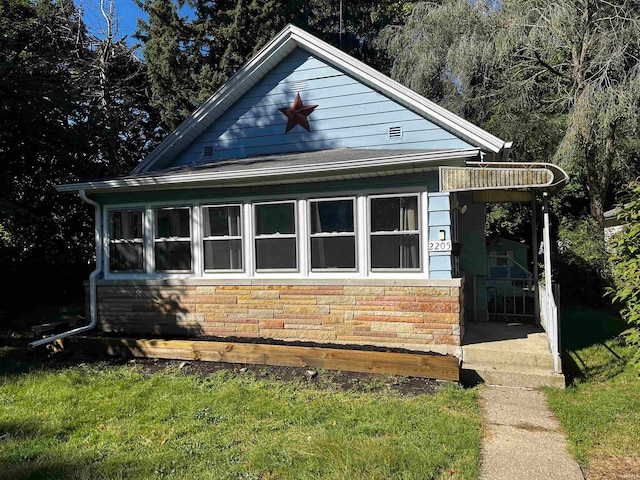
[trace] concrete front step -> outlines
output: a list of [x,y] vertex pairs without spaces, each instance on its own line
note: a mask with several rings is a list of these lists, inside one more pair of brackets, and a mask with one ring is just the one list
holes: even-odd
[[521,366],[553,370],[553,357],[550,352],[513,350],[508,350],[482,345],[467,345],[463,347],[463,361],[466,363],[479,363]]
[[460,380],[463,384],[470,385],[475,385],[479,383],[484,383],[490,385],[495,385],[515,387],[537,388],[545,386],[565,388],[565,377],[561,374],[553,374],[553,368],[542,368],[533,366],[511,365],[463,362],[460,373]]

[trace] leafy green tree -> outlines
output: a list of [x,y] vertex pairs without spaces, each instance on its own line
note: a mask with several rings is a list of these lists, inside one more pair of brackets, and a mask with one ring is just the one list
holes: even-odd
[[69,207],[68,202],[54,191],[54,185],[69,178],[76,157],[85,153],[83,140],[77,127],[82,121],[75,101],[82,93],[76,81],[85,59],[84,43],[86,36],[84,25],[72,1],[51,2],[47,1],[31,2],[24,0],[0,0],[0,222],[3,232],[0,250],[0,262],[9,274],[21,270],[20,265],[28,260],[58,258],[69,260],[75,255],[61,234],[61,230],[69,229],[79,232],[81,227],[74,215],[78,207]]
[[468,119],[484,126],[496,134],[515,141],[514,161],[553,161],[566,167],[585,192],[586,209],[598,225],[602,226],[604,205],[616,187],[638,173],[636,129],[640,117],[638,113],[640,73],[636,65],[640,47],[640,7],[629,1],[598,2],[590,0],[509,0],[502,3],[484,1],[446,0],[439,4],[418,3],[405,25],[388,28],[383,37],[384,43],[394,61],[393,74],[396,79]]
[[80,12],[71,0],[0,0],[0,263],[5,274],[13,279],[9,288],[21,289],[35,275],[44,280],[56,278],[40,291],[34,300],[44,302],[67,295],[82,296],[82,280],[87,276],[94,250],[92,209],[70,195],[56,193],[55,185],[86,178],[125,173],[153,146],[158,122],[149,106],[146,69],[122,40],[116,39],[113,31],[101,38],[88,33]]
[[[601,2],[590,0],[561,0],[553,2],[538,0],[514,0],[506,3],[505,9],[510,35],[506,36],[515,46],[512,68],[517,72],[517,87],[523,100],[540,96],[547,111],[567,118],[561,141],[552,158],[583,179],[589,202],[589,210],[593,219],[602,227],[605,202],[611,193],[612,181],[629,181],[628,174],[638,174],[633,151],[637,145],[630,145],[627,139],[638,126],[639,118],[637,108],[640,101],[640,73],[637,68],[637,60],[640,53],[640,6],[624,0]],[[542,78],[545,87],[539,86]],[[511,87],[511,95],[517,92]]]
[[631,328],[625,333],[627,343],[638,347],[633,360],[640,366],[640,178],[630,183],[622,199],[619,209],[618,219],[624,227],[623,231],[615,236],[613,241],[611,261],[613,265],[613,272],[614,286],[608,292],[612,299],[621,306],[621,314]]

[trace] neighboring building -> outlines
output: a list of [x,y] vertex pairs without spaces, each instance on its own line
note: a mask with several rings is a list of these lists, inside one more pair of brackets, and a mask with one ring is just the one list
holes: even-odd
[[618,218],[618,214],[620,213],[620,208],[615,208],[604,212],[604,234],[605,246],[609,251],[611,248],[611,242],[613,237],[624,230],[624,226]]
[[127,176],[60,186],[61,191],[78,192],[97,208],[98,269],[91,279],[92,318],[100,330],[135,335],[236,337],[350,345],[373,345],[460,355],[466,317],[474,318],[464,307],[473,276],[486,274],[485,201],[532,201],[532,190],[553,191],[567,180],[562,171],[549,164],[507,164],[511,144],[486,132],[298,28],[288,26],[264,48]]
[[529,262],[528,257],[529,246],[524,243],[502,238],[495,238],[488,241],[487,248],[490,276],[496,278],[529,278],[534,276],[528,267]]

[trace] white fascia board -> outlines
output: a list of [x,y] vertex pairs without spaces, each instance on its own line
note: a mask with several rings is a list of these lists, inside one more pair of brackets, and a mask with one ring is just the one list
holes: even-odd
[[278,62],[297,47],[300,47],[331,65],[337,66],[348,74],[379,92],[475,146],[494,153],[498,153],[508,146],[505,142],[415,92],[360,61],[299,28],[292,25],[288,25],[235,74],[211,97],[190,116],[138,165],[131,173],[141,173],[146,172],[157,166],[162,168],[177,155],[189,141],[194,139],[216,120],[219,116],[263,77]]
[[318,180],[332,176],[337,176],[346,171],[357,170],[364,174],[373,170],[388,168],[390,172],[409,167],[429,168],[434,170],[443,165],[459,164],[479,157],[480,151],[475,149],[456,149],[445,151],[430,152],[335,162],[326,162],[297,166],[285,165],[220,172],[212,171],[151,175],[62,185],[56,186],[56,190],[63,192],[72,192],[83,190],[98,192],[150,189],[192,188],[198,184],[224,184],[232,181],[234,186],[272,184],[274,178],[285,182],[287,177],[298,177],[305,176],[311,180]]

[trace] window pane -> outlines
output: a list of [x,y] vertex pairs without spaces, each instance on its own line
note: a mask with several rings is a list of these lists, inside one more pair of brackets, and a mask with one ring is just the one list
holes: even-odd
[[141,271],[144,269],[143,264],[143,245],[140,243],[111,243],[109,250],[109,266],[111,271]]
[[265,238],[263,239],[256,239],[256,257],[257,269],[294,269],[297,267],[296,250],[296,238]]
[[418,218],[417,197],[413,196],[408,197],[376,198],[371,199],[370,205],[371,209],[370,215],[371,217],[371,231],[387,231],[418,230]]
[[371,268],[419,268],[420,264],[419,241],[419,235],[414,234],[412,235],[381,235],[371,236]]
[[180,270],[191,271],[191,245],[189,241],[169,241],[167,242],[156,242],[155,247],[155,253],[156,271]]
[[241,231],[240,228],[240,206],[229,206],[227,207],[206,207],[204,210],[203,220],[204,224],[204,237],[217,236],[239,236]]
[[112,239],[124,240],[141,239],[143,236],[143,212],[140,210],[134,210],[128,211],[127,210],[110,212],[110,234]]
[[190,214],[189,209],[183,208],[185,209],[161,209],[155,210],[156,228],[156,238],[183,237],[190,237],[190,229],[189,220]]
[[315,237],[311,239],[311,265],[313,269],[332,268],[355,268],[356,264],[355,245],[355,237]]
[[353,205],[353,200],[340,200],[336,201],[310,202],[311,224],[311,233],[344,232],[354,232]]
[[282,234],[291,234],[295,233],[294,209],[294,203],[285,203],[281,204],[256,205],[256,235],[266,235],[279,233]]
[[204,241],[205,269],[209,270],[216,269],[242,269],[242,247],[241,240],[226,240]]

